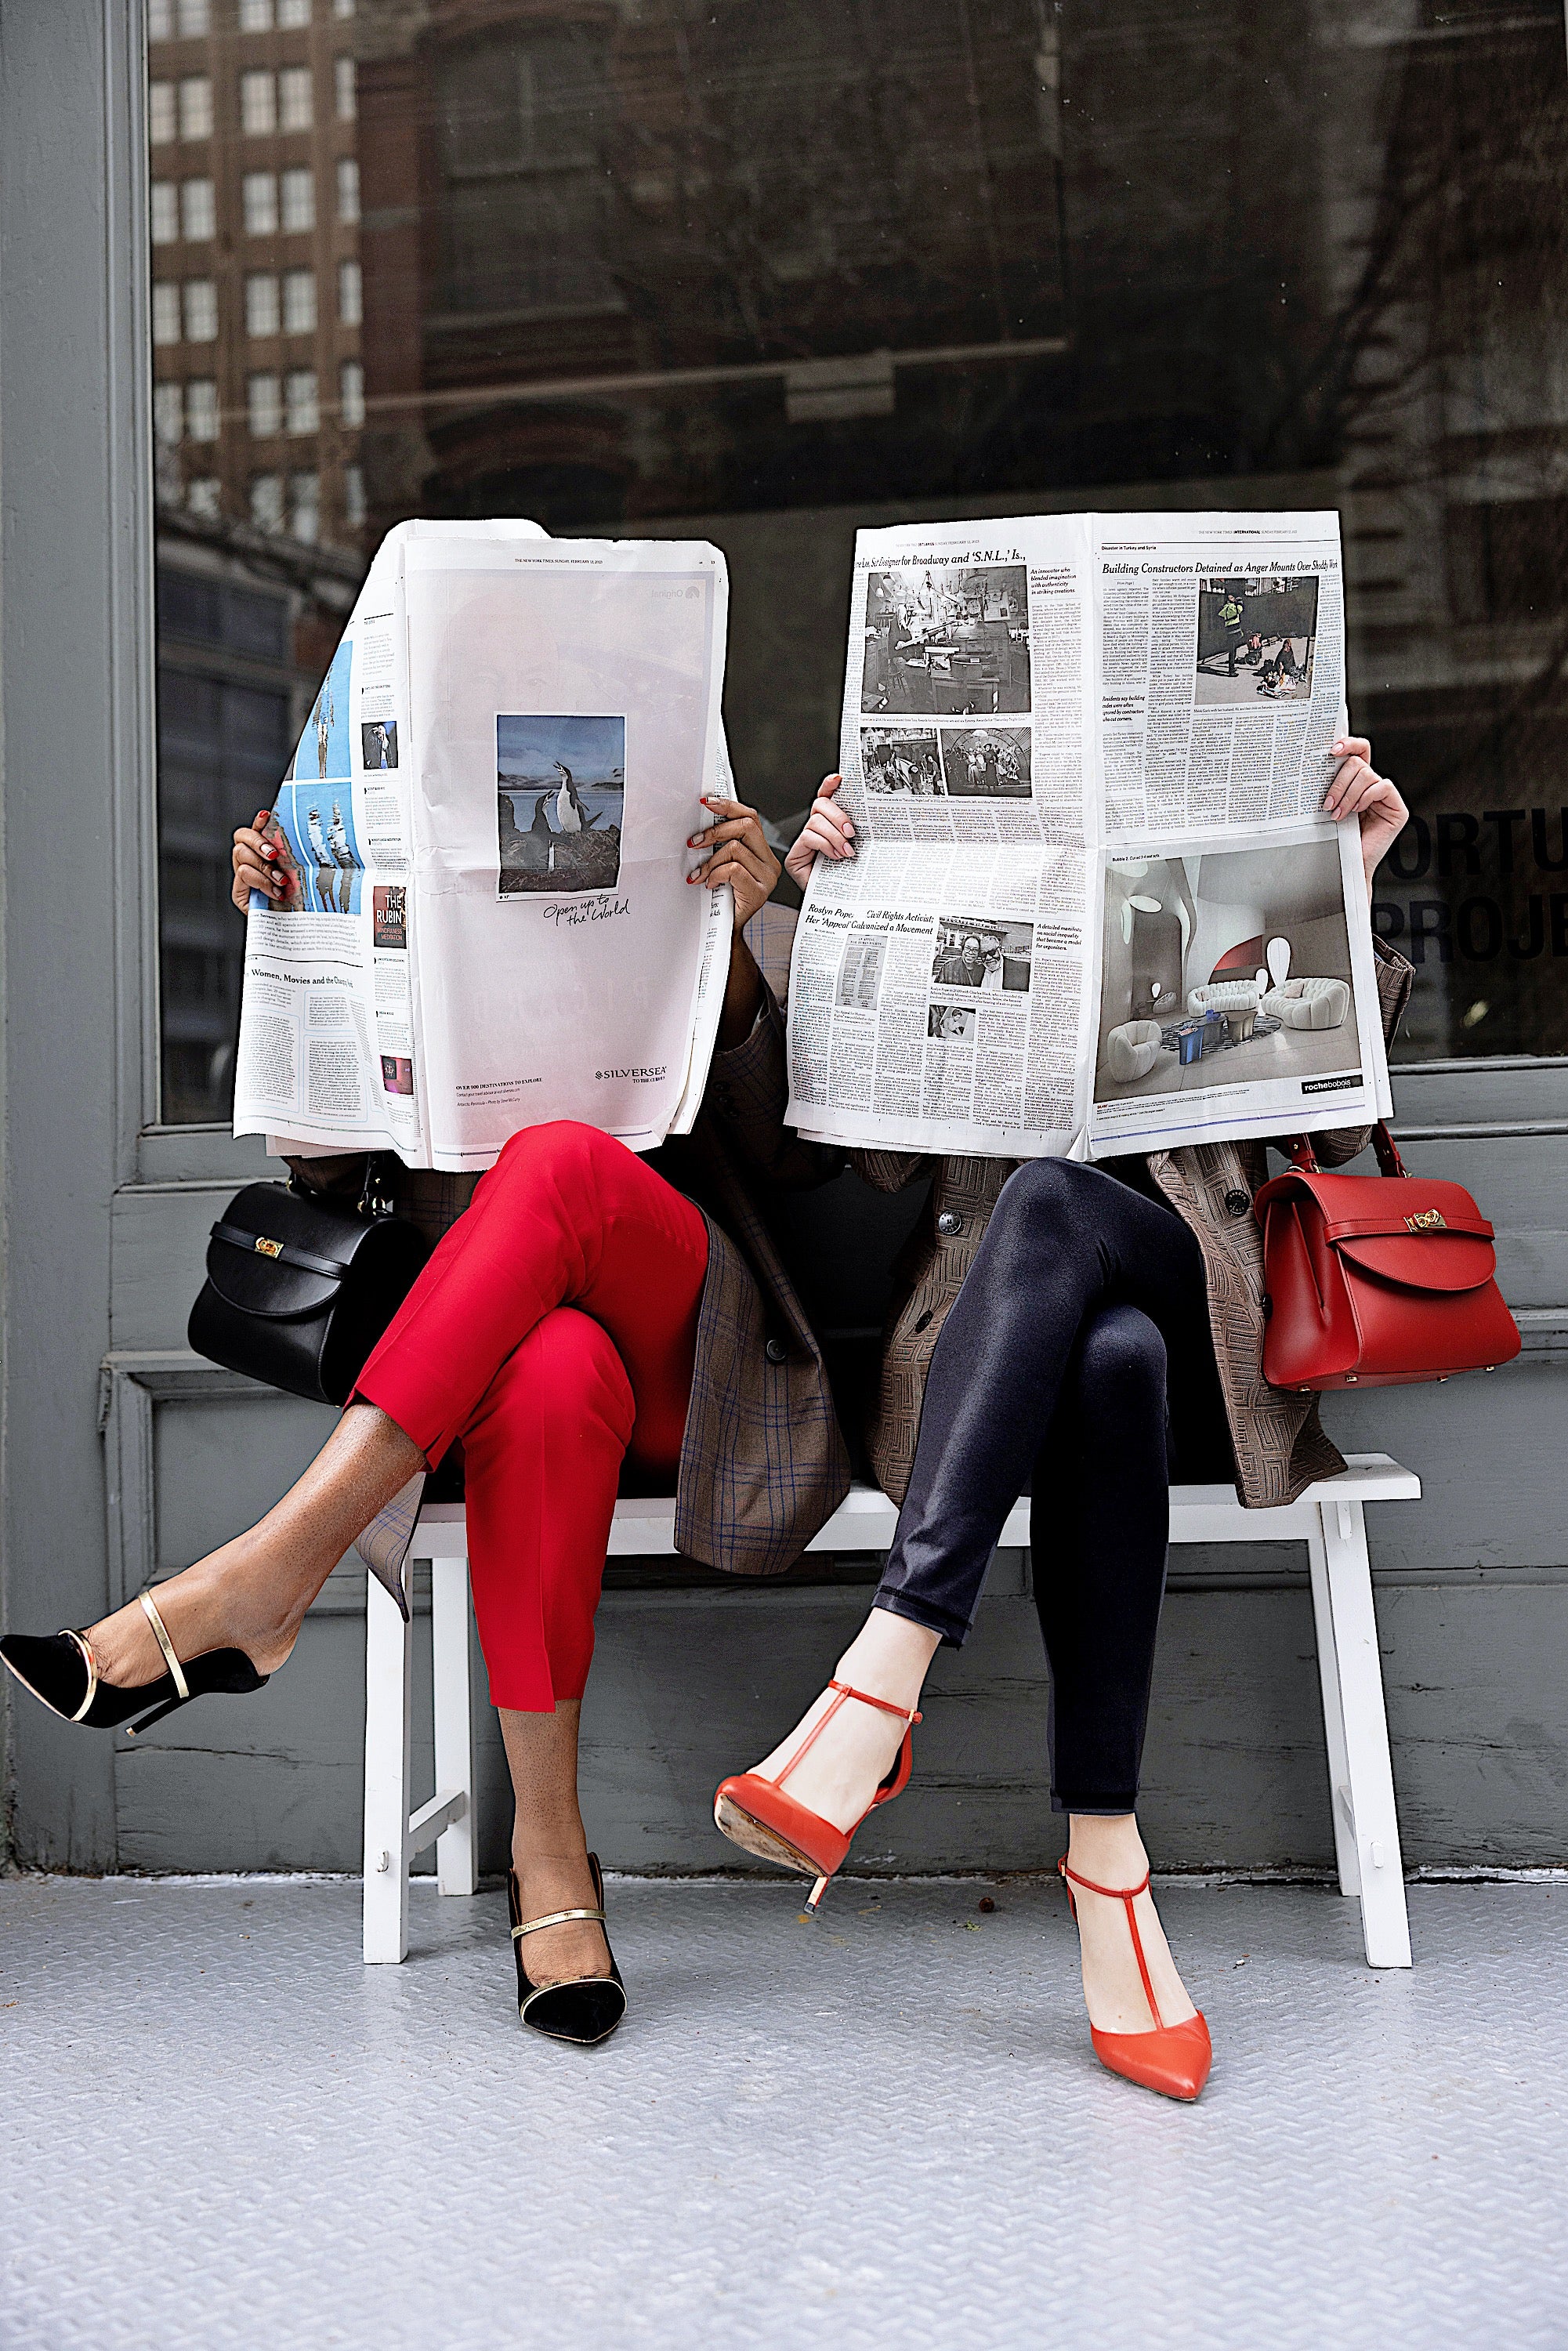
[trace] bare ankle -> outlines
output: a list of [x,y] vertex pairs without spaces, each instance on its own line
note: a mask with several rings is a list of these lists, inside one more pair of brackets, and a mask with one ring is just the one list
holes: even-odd
[[532,1824],[526,1834],[515,1830],[511,1848],[514,1865],[519,1871],[526,1867],[571,1866],[584,1863],[588,1852],[586,1835],[582,1828],[541,1831]]
[[1073,1814],[1070,1816],[1069,1864],[1083,1876],[1103,1884],[1131,1887],[1147,1872],[1149,1865],[1134,1813],[1115,1815]]
[[941,1637],[922,1625],[885,1609],[873,1607],[862,1629],[840,1659],[833,1678],[911,1709],[918,1706],[925,1678]]

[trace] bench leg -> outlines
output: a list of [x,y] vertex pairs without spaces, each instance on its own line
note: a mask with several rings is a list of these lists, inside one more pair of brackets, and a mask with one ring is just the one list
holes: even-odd
[[[368,1578],[366,1632],[366,1718],[364,1800],[363,1957],[367,1963],[400,1963],[406,1956],[408,1942],[408,1829],[412,1770],[412,1624],[405,1624],[391,1596],[373,1576]],[[412,1579],[411,1562],[404,1569],[405,1589]]]
[[1408,1967],[1412,1961],[1381,1664],[1362,1504],[1326,1499],[1318,1508],[1320,1536],[1311,1545],[1331,1773],[1344,1772],[1333,1792],[1336,1844],[1344,1887],[1346,1839],[1361,1897],[1364,1939],[1369,1966]]
[[1309,1539],[1309,1558],[1331,1794],[1331,1811],[1341,1894],[1346,1897],[1359,1897],[1361,1890],[1339,1675],[1339,1666],[1329,1584],[1327,1557],[1320,1510],[1314,1512],[1315,1531]]
[[441,1895],[471,1896],[477,1891],[472,1723],[470,1687],[469,1587],[466,1555],[434,1557],[432,1567],[434,1774],[438,1792],[461,1792],[465,1801],[460,1814],[436,1839],[437,1875]]

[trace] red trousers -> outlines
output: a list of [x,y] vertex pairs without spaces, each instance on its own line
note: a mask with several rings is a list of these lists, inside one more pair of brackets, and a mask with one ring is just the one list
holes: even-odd
[[624,1458],[674,1479],[684,1437],[707,1254],[706,1225],[697,1209],[621,1143],[578,1123],[556,1122],[517,1134],[476,1188],[472,1205],[442,1240],[360,1376],[356,1395],[386,1412],[435,1466],[455,1440],[463,1443],[472,1590],[494,1705],[509,1710],[547,1712],[585,1688],[610,1526]]

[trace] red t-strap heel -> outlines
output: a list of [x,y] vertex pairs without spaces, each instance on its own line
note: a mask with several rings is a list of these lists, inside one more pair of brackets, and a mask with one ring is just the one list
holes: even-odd
[[1102,1887],[1071,1870],[1064,1857],[1058,1864],[1075,1923],[1078,1917],[1072,1885],[1124,1903],[1144,1991],[1155,2022],[1152,2030],[1134,2034],[1103,2032],[1091,2022],[1092,2042],[1098,2058],[1108,2070],[1166,2096],[1184,2101],[1197,2100],[1207,2080],[1212,2061],[1212,2043],[1202,2012],[1175,2027],[1163,2024],[1134,1912],[1135,1898],[1150,1886],[1150,1873],[1133,1889]]
[[[827,1687],[837,1694],[774,1780],[751,1771],[725,1780],[715,1794],[715,1822],[720,1832],[743,1849],[816,1878],[806,1907],[814,1912],[830,1881],[846,1858],[854,1835],[870,1812],[900,1794],[907,1784],[912,1769],[912,1729],[922,1715],[834,1680]],[[902,1719],[906,1727],[894,1765],[859,1819],[844,1831],[785,1794],[783,1784],[845,1702],[851,1698]]]

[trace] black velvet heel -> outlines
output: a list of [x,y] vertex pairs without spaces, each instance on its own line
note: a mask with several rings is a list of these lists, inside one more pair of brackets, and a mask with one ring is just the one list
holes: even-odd
[[537,1988],[527,1975],[521,1945],[527,1935],[555,1925],[579,1919],[604,1922],[602,1876],[596,1855],[591,1854],[588,1860],[599,1907],[593,1909],[570,1907],[525,1923],[521,1916],[520,1887],[514,1869],[507,1869],[508,1905],[517,1968],[519,2021],[550,2037],[590,2047],[606,2039],[621,2022],[628,2006],[622,1980],[605,1936],[611,1964],[610,1976],[580,1978]]
[[0,1659],[22,1685],[65,1721],[89,1728],[114,1729],[141,1714],[128,1735],[134,1736],[196,1698],[213,1694],[247,1694],[262,1688],[269,1677],[259,1673],[248,1656],[236,1647],[210,1651],[184,1665],[180,1661],[150,1594],[137,1595],[168,1665],[165,1672],[153,1682],[128,1688],[103,1683],[85,1635],[70,1629],[47,1636],[8,1635],[0,1640]]

